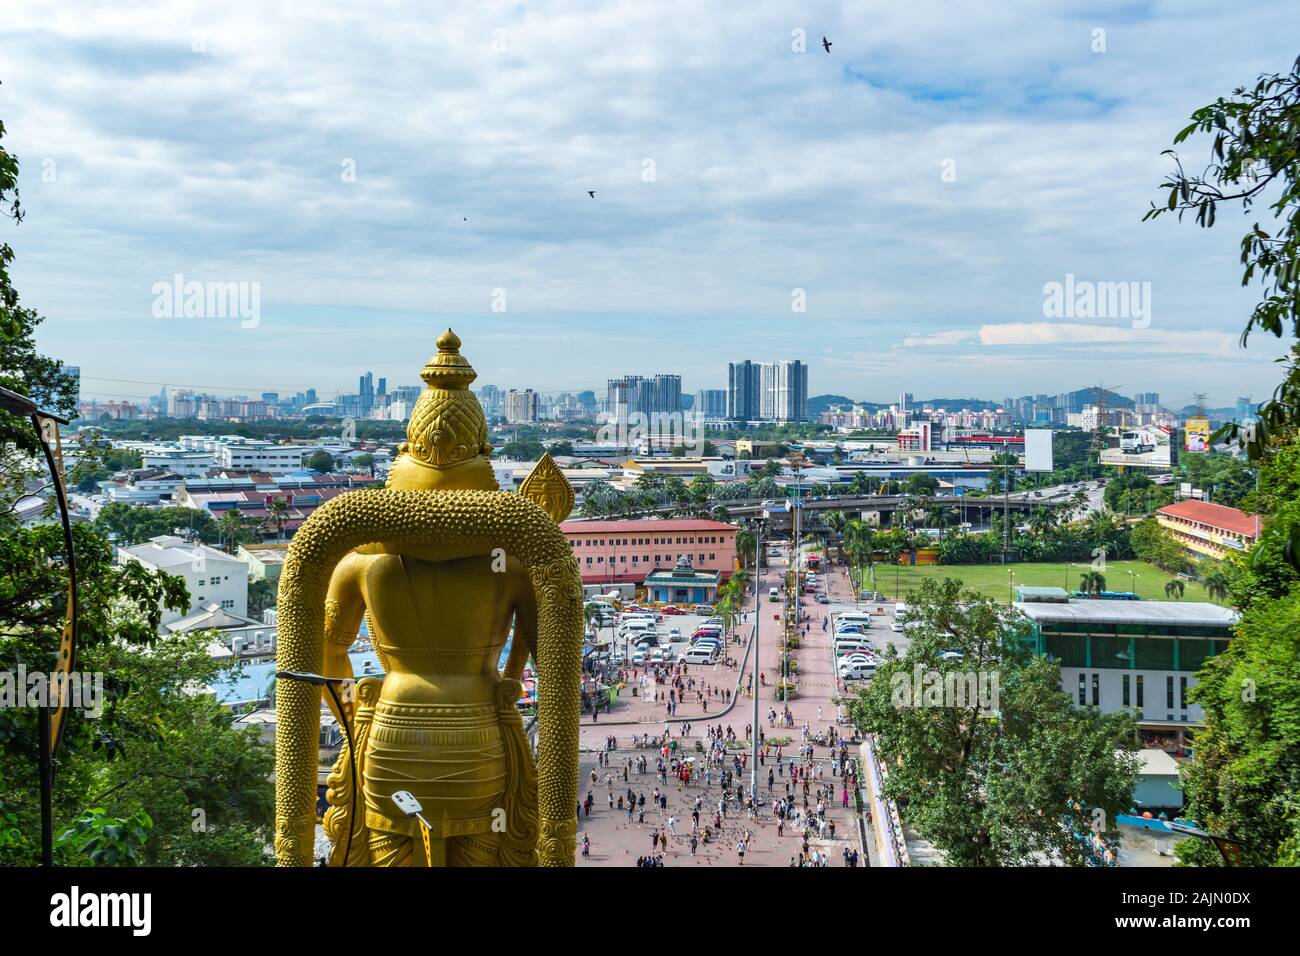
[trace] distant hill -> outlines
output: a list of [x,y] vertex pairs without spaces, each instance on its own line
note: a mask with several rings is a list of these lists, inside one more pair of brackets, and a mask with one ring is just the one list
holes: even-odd
[[918,407],[929,405],[937,409],[942,409],[948,411],[957,411],[963,409],[969,409],[973,411],[979,411],[999,408],[1001,403],[973,398],[952,399],[942,398],[932,399],[914,400],[914,404]]
[[809,418],[815,419],[832,405],[851,406],[855,404],[853,400],[841,395],[825,394],[811,397],[807,401]]

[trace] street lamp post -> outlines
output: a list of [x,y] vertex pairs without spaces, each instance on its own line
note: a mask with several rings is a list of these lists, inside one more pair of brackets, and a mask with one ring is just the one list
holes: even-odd
[[756,542],[755,615],[754,629],[752,640],[753,660],[751,672],[751,685],[753,689],[753,710],[751,738],[752,749],[751,760],[751,795],[755,806],[758,806],[758,752],[759,702],[758,684],[759,662],[759,640],[761,616],[761,586],[762,582],[761,565],[763,524],[760,504],[760,519],[757,523]]

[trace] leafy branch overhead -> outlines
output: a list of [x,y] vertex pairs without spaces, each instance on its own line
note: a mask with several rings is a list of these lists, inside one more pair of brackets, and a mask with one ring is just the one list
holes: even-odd
[[[1258,282],[1263,292],[1240,336],[1244,348],[1252,331],[1259,329],[1281,338],[1288,333],[1300,341],[1300,136],[1300,61],[1298,57],[1288,73],[1262,75],[1252,89],[1242,87],[1191,114],[1192,122],[1174,136],[1175,147],[1197,134],[1209,135],[1211,159],[1199,172],[1189,172],[1175,150],[1164,152],[1174,158],[1174,170],[1160,186],[1168,197],[1148,210],[1143,221],[1176,212],[1180,221],[1190,212],[1201,227],[1213,227],[1220,203],[1239,203],[1246,215],[1259,203],[1266,203],[1273,223],[1255,221],[1241,240],[1242,285]],[[1300,350],[1294,347],[1284,375],[1271,400],[1260,404],[1257,422],[1247,428],[1231,422],[1217,431],[1213,439],[1237,441],[1254,462],[1266,454],[1272,434],[1294,429],[1300,420]]]

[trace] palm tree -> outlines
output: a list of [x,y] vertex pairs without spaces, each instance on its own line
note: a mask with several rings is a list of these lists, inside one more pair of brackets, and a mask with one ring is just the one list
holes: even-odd
[[1185,590],[1185,586],[1183,581],[1179,579],[1171,579],[1164,587],[1166,597],[1177,601],[1183,597]]
[[757,536],[754,531],[743,526],[736,532],[736,548],[742,571],[748,566],[748,558],[754,552],[757,542]]
[[1041,506],[1031,513],[1028,523],[1032,532],[1038,535],[1042,540],[1046,541],[1055,529],[1058,523],[1057,515],[1053,509]]
[[224,513],[218,523],[221,540],[228,544],[228,551],[234,553],[238,545],[243,542],[247,531],[245,519],[237,510],[231,510]]
[[1081,575],[1080,590],[1086,594],[1094,597],[1098,596],[1106,590],[1106,580],[1104,575],[1100,571],[1094,570],[1090,570]]
[[1203,582],[1207,592],[1212,601],[1221,602],[1227,599],[1229,592],[1229,577],[1220,569],[1211,570],[1204,578]]
[[831,511],[823,513],[822,519],[827,530],[836,536],[838,557],[841,563],[844,559],[843,534],[849,518],[843,511]]
[[268,504],[268,509],[270,513],[270,517],[276,528],[277,538],[282,541],[283,539],[283,528],[288,519],[288,505],[284,498],[276,497],[272,497]]

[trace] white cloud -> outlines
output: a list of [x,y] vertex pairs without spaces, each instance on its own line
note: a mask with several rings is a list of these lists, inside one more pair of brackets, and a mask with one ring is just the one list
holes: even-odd
[[[1250,310],[1253,290],[1240,289],[1234,228],[1226,215],[1215,230],[1138,221],[1168,166],[1160,154],[1192,109],[1294,59],[1288,5],[1279,0],[1234,10],[1208,0],[1142,7],[1114,0],[1079,9],[1026,1],[962,6],[928,0],[891,6],[608,2],[307,4],[282,17],[263,0],[9,3],[0,44],[0,107],[8,148],[22,159],[26,223],[0,232],[16,249],[15,278],[26,302],[47,315],[41,346],[81,366],[90,393],[95,375],[209,382],[216,367],[238,384],[352,390],[362,367],[411,382],[442,327],[456,325],[485,381],[540,388],[599,386],[608,366],[682,368],[688,388],[723,385],[728,359],[806,357],[813,391],[890,395],[937,371],[900,346],[953,347],[1041,314],[1042,283],[1069,273],[1150,280],[1168,325],[1159,331],[1189,362],[1152,367],[1150,387],[1213,377]],[[178,271],[193,277],[261,282],[263,322],[251,335],[202,324],[148,321],[151,284]],[[1032,343],[1021,377],[1064,389],[1096,378],[1110,349],[1146,350],[1155,339]],[[539,348],[523,329],[605,335],[601,349]],[[953,388],[998,396],[1008,379],[960,362]],[[790,53],[792,28],[835,40],[833,52]],[[1217,377],[1228,394],[1261,380],[1244,367]],[[488,311],[492,288],[509,293],[507,316]],[[1108,29],[1108,53],[1090,52],[1091,29]],[[790,290],[806,289],[808,313],[790,313]],[[57,181],[39,178],[44,158],[57,161]],[[340,179],[343,160],[356,160],[356,183]],[[641,181],[643,159],[655,160],[656,182]]]

